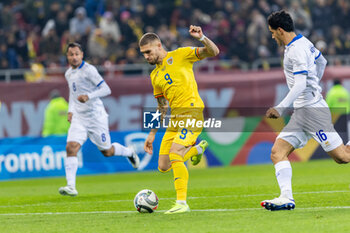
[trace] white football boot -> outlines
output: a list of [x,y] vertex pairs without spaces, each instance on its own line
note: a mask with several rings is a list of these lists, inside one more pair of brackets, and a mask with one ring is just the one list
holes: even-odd
[[274,211],[277,210],[291,210],[295,208],[295,201],[292,199],[287,198],[283,197],[278,197],[271,200],[265,200],[261,202],[261,206],[268,210]]
[[65,187],[60,187],[59,189],[59,193],[62,195],[73,196],[77,196],[78,194],[78,192],[74,187],[70,186],[63,186]]

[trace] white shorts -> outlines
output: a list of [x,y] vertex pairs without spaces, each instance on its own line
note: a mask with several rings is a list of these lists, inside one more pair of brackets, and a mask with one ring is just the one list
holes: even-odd
[[343,144],[343,142],[340,136],[335,130],[331,120],[331,114],[328,106],[326,102],[322,99],[316,103],[306,107],[295,109],[288,124],[283,128],[282,132],[278,135],[277,139],[280,138],[286,141],[291,144],[295,148],[300,148],[304,147],[310,138],[314,138],[322,147],[326,152],[328,152],[334,149]]
[[102,115],[102,116],[87,120],[74,115],[69,129],[67,138],[67,142],[77,142],[81,145],[83,145],[87,139],[88,136],[92,142],[97,146],[99,150],[107,150],[111,148],[111,141],[109,132],[108,115]]

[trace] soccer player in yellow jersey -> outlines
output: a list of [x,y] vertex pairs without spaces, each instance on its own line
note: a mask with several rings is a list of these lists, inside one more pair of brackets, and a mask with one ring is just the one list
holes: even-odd
[[[139,42],[140,50],[149,64],[156,65],[150,76],[154,90],[154,96],[157,98],[158,106],[163,118],[167,111],[168,103],[171,110],[172,121],[190,120],[203,121],[203,112],[204,104],[199,94],[193,71],[193,63],[207,57],[212,57],[219,54],[219,49],[212,41],[203,34],[201,27],[190,25],[189,32],[192,37],[198,40],[205,46],[196,48],[186,47],[179,48],[173,51],[167,51],[163,48],[159,37],[154,33],[147,33],[143,35]],[[198,164],[208,144],[205,140],[201,141],[198,145],[194,146],[197,138],[201,132],[203,128],[190,127],[192,128],[176,126],[169,127],[163,137],[159,153],[159,171],[166,172],[172,169],[174,176],[174,181],[177,198],[175,205],[164,214],[170,214],[181,213],[190,211],[189,207],[186,202],[187,194],[188,172],[184,162],[191,158],[193,166]],[[153,143],[157,130],[152,128],[145,142],[144,148],[147,153],[153,153]]]

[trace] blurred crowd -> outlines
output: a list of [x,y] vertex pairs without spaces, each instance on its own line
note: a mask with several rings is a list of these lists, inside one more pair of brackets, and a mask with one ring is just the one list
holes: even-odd
[[52,0],[2,0],[0,4],[0,69],[17,68],[26,68],[35,63],[41,64],[45,67],[66,66],[65,51],[67,43],[76,41],[82,44],[87,59],[93,64],[99,65],[108,64],[129,64],[145,62],[138,50],[137,40],[146,32],[155,32],[159,35],[167,49],[171,50],[181,46],[188,46],[199,45],[188,35],[188,28],[190,24],[202,26],[205,34],[219,45],[221,52],[217,59],[228,59],[236,61],[251,62],[259,58],[266,58],[280,55],[281,50],[271,38],[267,25],[266,18],[273,11],[285,9],[291,13],[294,20],[297,33],[301,33],[311,39],[324,54],[333,55],[350,54],[350,1],[346,0],[218,0],[70,0],[56,1]]

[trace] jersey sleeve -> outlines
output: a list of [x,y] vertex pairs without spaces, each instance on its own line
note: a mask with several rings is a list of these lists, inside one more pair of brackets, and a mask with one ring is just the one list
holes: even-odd
[[[159,98],[165,96],[161,93],[155,91],[157,90],[154,90],[154,96],[155,98]],[[157,93],[158,93],[158,94],[157,95]]]
[[181,55],[183,58],[193,63],[202,59],[199,55],[199,51],[198,53],[199,48],[197,47],[183,47],[176,50],[181,54]]
[[158,72],[156,72],[153,70],[151,74],[150,74],[152,86],[153,88],[153,94],[155,98],[163,97],[163,92],[161,88],[156,84],[158,83],[155,83],[155,79],[158,74]]
[[322,79],[327,63],[327,61],[323,56],[321,52],[317,50],[318,54],[315,58],[315,60],[317,76],[320,79]]
[[294,49],[291,60],[292,60],[293,70],[293,75],[304,74],[304,75],[308,75],[308,68],[307,63],[308,65],[307,54],[304,52],[306,51]]
[[156,85],[151,84],[153,85],[153,93],[155,98],[163,97],[163,93],[161,89],[162,88],[160,88]]
[[100,74],[99,74],[97,70],[94,66],[90,66],[89,69],[88,74],[87,76],[90,81],[97,87],[99,87],[104,81],[104,80]]

